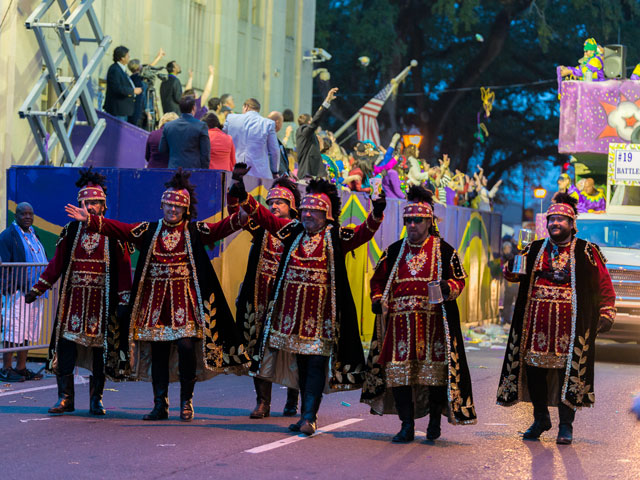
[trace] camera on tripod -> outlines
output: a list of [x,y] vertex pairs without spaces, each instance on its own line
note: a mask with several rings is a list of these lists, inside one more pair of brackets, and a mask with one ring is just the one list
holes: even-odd
[[167,80],[167,75],[159,73],[161,71],[165,69],[165,67],[154,67],[148,64],[142,65],[140,74],[143,80],[151,87],[158,78],[162,81]]

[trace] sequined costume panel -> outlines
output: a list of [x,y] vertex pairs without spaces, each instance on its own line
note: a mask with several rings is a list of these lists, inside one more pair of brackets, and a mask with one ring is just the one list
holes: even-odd
[[[385,379],[388,387],[408,385],[447,385],[447,377],[446,338],[442,305],[429,303],[427,283],[438,279],[439,239],[430,236],[422,245],[413,246],[407,243],[394,272],[386,257],[379,264],[371,281],[372,301],[381,299],[389,277],[393,274],[387,298],[387,323],[379,360],[385,371]],[[451,295],[447,300],[452,300],[459,295],[464,286],[464,279],[450,279]]]
[[554,254],[552,248],[546,248],[535,268],[535,272],[558,270],[566,272],[568,282],[560,284],[536,274],[532,288],[526,316],[525,328],[527,332],[527,341],[525,351],[525,361],[528,365],[545,368],[565,368],[569,353],[572,319],[572,289],[569,281],[570,267],[571,243],[564,246],[559,246]]
[[[107,265],[110,261],[109,256],[109,240],[101,234],[88,231],[83,224],[74,239],[65,235],[57,245],[56,254],[33,288],[39,294],[50,288],[57,280],[63,271],[64,255],[71,241],[71,252],[64,289],[61,293],[58,319],[61,337],[88,347],[102,347],[104,342],[105,324],[108,315],[107,294]],[[123,268],[119,279],[118,294],[122,304],[127,303],[131,285],[130,263],[121,261],[124,253],[117,258]]]
[[185,221],[172,225],[163,221],[155,242],[151,248],[147,274],[141,287],[139,307],[132,321],[133,335],[134,340],[152,341],[161,340],[174,340],[185,337],[201,337],[200,316],[198,312],[196,289],[192,277],[192,267],[189,261],[184,232],[187,225]]
[[[131,335],[133,340],[148,341],[169,341],[187,337],[202,337],[202,314],[199,310],[192,261],[187,247],[186,236],[189,223],[184,220],[176,224],[170,224],[161,220],[147,257],[147,263],[131,316]],[[99,219],[91,215],[87,224],[90,230],[99,231],[110,237],[133,242],[137,245],[141,244],[149,226],[147,222],[132,224],[106,219]],[[210,245],[240,228],[237,219],[238,215],[234,214],[214,224],[197,222],[196,229],[204,244]]]
[[327,250],[328,236],[328,228],[311,237],[305,233],[295,250],[291,254],[275,309],[269,342],[271,347],[295,353],[323,355],[328,356],[331,352],[331,343],[334,337],[334,327],[329,295],[329,270]]
[[269,300],[273,288],[279,265],[280,260],[284,247],[283,243],[279,239],[265,231],[263,238],[262,245],[256,273],[254,293],[254,306],[256,313],[256,324],[259,332],[261,331]]

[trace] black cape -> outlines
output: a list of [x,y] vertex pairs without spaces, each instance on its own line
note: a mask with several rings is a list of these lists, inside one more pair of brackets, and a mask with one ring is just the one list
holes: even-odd
[[257,270],[260,258],[262,246],[266,233],[265,229],[259,226],[250,219],[249,224],[253,238],[248,260],[247,269],[236,303],[236,326],[239,338],[244,342],[248,354],[252,362],[251,371],[256,371],[260,360],[259,351],[259,342],[262,332],[257,325],[254,298],[256,277],[258,273]]
[[[128,249],[132,251],[131,245],[111,239],[106,238],[109,251],[110,262],[107,266],[107,281],[109,288],[109,295],[107,299],[107,308],[102,319],[105,325],[104,359],[105,375],[110,379],[116,381],[126,380],[130,373],[128,334],[129,334],[129,316],[118,317],[116,313],[119,301],[117,287],[119,275],[116,249]],[[67,247],[64,252],[63,270],[61,276],[60,298],[67,294],[71,260],[72,251],[76,248],[80,232],[80,222],[74,221],[69,223],[63,228],[57,244],[59,245],[64,238],[68,237]],[[47,371],[57,373],[57,344],[61,334],[60,329],[59,317],[63,302],[60,300],[52,331],[52,335],[48,353]],[[78,345],[78,352],[76,365],[92,371],[93,367],[92,355],[94,350]]]
[[[473,399],[471,379],[465,353],[459,313],[456,300],[443,302],[443,316],[448,356],[447,394],[448,404],[447,411],[442,412],[451,424],[475,424],[477,420]],[[377,363],[382,346],[381,329],[382,315],[377,315],[367,363],[367,370],[360,402],[371,405],[371,413],[378,415],[396,413],[392,392],[386,388],[383,366]],[[466,274],[455,249],[443,240],[440,240],[440,257],[441,279],[464,278]],[[429,404],[428,386],[414,386],[413,390],[415,405],[414,414],[417,419],[430,413]],[[400,256],[403,240],[391,244],[385,253],[388,262],[394,265]]]
[[[205,222],[191,222],[185,230],[187,249],[193,262],[194,281],[198,295],[199,308],[203,317],[203,338],[196,341],[196,348],[198,352],[196,374],[199,381],[210,378],[220,373],[230,373],[241,374],[246,370],[249,360],[245,347],[238,337],[233,317],[213,267],[198,232],[206,232],[208,228]],[[159,222],[142,222],[132,234],[143,237],[133,283],[130,307],[133,312],[138,295],[138,291],[146,274],[149,252],[159,233]],[[138,379],[151,380],[151,354],[148,342],[139,341],[135,342],[130,338],[131,345],[139,348],[132,357],[133,372]],[[177,348],[173,348],[170,360],[170,381],[177,381],[179,377],[177,370]]]
[[[558,405],[558,396],[561,402],[573,408],[590,407],[594,405],[595,399],[593,384],[594,376],[595,341],[599,316],[598,273],[595,255],[599,256],[605,262],[597,246],[580,239],[574,239],[570,256],[571,268],[571,286],[574,291],[572,309],[572,329],[569,350],[571,356],[564,371],[564,382],[559,397],[556,390],[550,387],[549,392],[548,405]],[[523,253],[526,255],[526,275],[521,279],[503,364],[497,396],[497,404],[510,407],[520,401],[532,402],[527,384],[523,352],[526,346],[526,335],[523,331],[534,275],[533,268],[550,241],[546,239],[532,242]]]
[[[329,362],[328,380],[325,389],[329,392],[358,389],[363,385],[365,359],[359,333],[357,312],[350,288],[345,262],[345,255],[342,249],[340,240],[354,235],[354,229],[329,224],[331,244],[328,253],[328,261],[334,264],[335,278],[330,279],[330,290],[336,301],[336,328],[334,344]],[[304,228],[300,222],[294,220],[277,232],[277,236],[284,244],[284,248],[270,301],[269,309],[260,341],[260,354],[258,363],[259,376],[277,383],[283,383],[292,388],[300,388],[297,384],[286,384],[278,378],[263,375],[262,366],[267,348],[272,315],[276,314],[274,307],[277,301],[278,287],[282,282],[288,263],[293,245],[300,236],[304,234]],[[288,365],[280,364],[280,370],[295,367],[290,361]]]

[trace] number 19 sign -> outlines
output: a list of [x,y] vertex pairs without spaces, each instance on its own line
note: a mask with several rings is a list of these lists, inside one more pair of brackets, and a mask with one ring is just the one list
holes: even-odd
[[608,168],[608,177],[610,185],[640,185],[640,144],[613,143],[609,145]]

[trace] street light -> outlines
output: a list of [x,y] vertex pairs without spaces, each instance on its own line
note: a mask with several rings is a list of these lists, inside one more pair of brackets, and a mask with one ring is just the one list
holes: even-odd
[[534,188],[533,193],[534,197],[538,199],[540,199],[540,213],[543,213],[543,200],[546,196],[548,191],[544,188],[540,186]]
[[419,134],[404,134],[403,136],[402,134],[404,146],[407,147],[411,145],[415,145],[416,148],[420,148],[419,147],[423,138],[423,136]]

